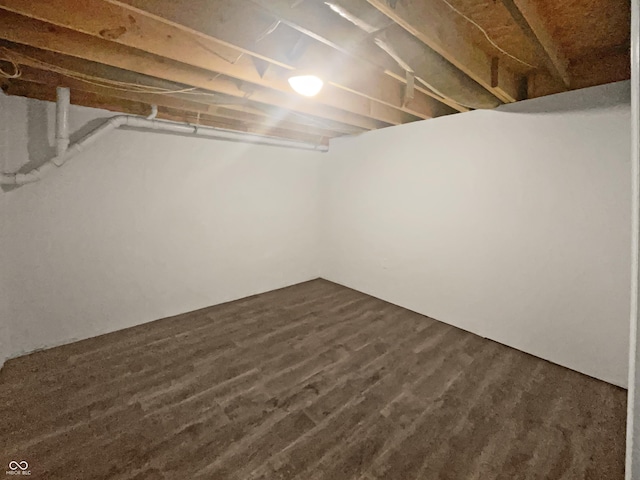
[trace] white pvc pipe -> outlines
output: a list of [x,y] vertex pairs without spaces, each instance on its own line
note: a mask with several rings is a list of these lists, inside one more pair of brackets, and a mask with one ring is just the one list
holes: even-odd
[[51,159],[40,167],[23,174],[0,174],[0,184],[9,185],[21,185],[36,182],[55,169],[60,167],[76,155],[98,140],[107,133],[120,127],[128,127],[194,135],[223,140],[266,145],[321,151],[327,151],[329,147],[269,137],[259,135],[201,126],[185,123],[172,122],[126,115],[118,115],[111,118],[71,146],[63,153]]
[[69,118],[70,96],[70,92],[68,88],[61,87],[57,87],[56,91],[57,95],[56,110],[56,150],[57,156],[63,155],[69,146]]
[[629,367],[627,409],[626,464],[625,476],[626,480],[640,480],[640,425],[636,413],[640,414],[640,396],[637,391],[640,387],[640,343],[638,323],[640,298],[640,268],[639,264],[640,252],[640,101],[640,0],[631,0],[631,128],[632,204],[632,254],[631,277],[630,334]]
[[152,105],[151,108],[152,110],[150,115],[145,118],[149,119],[154,119],[156,118],[158,113],[158,109],[157,105]]
[[328,151],[327,146],[270,137],[260,135],[215,128],[186,123],[181,123],[155,119],[150,119],[133,116],[119,116],[125,119],[122,126],[133,128],[147,129],[178,133],[188,134],[218,139],[222,140],[292,148],[320,151]]

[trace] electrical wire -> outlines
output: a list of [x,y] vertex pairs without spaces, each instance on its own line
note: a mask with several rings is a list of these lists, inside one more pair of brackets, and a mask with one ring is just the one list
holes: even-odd
[[260,42],[269,35],[273,33],[279,26],[282,22],[279,20],[277,20],[273,23],[272,23],[268,29],[256,38],[255,42],[256,44]]
[[20,77],[22,73],[19,64],[12,59],[10,57],[7,61],[11,64],[14,71],[15,72],[11,74],[5,71],[1,68],[0,69],[0,76],[4,78],[11,79]]
[[491,45],[502,53],[516,61],[524,65],[536,69],[534,68],[539,68],[513,55],[502,48],[491,38],[485,29],[476,22],[463,13],[455,7],[447,0],[442,0],[449,8],[462,17],[481,31],[484,36]]
[[222,55],[198,39],[195,39],[198,44],[205,50],[210,53],[218,57],[223,60],[232,65],[234,65],[246,54],[242,51],[235,59],[231,60]]
[[[157,94],[161,95],[184,94],[194,94],[199,95],[220,96],[212,92],[202,91],[196,87],[190,87],[179,89],[167,89],[167,88],[136,84],[103,78],[77,72],[42,61],[23,54],[12,51],[4,47],[0,47],[0,52],[4,53],[5,57],[14,65],[18,65],[20,60],[26,60],[30,63],[62,75],[90,84],[98,86],[117,90],[143,94]],[[215,78],[221,74],[217,74]]]
[[483,108],[477,106],[469,105],[461,102],[446,95],[434,87],[421,77],[416,77],[416,80],[429,90],[441,101],[447,101],[468,109],[474,110]]
[[93,81],[82,77],[69,74],[64,74],[70,77],[86,83],[102,87],[120,91],[133,92],[143,94],[158,94],[163,95],[183,93],[188,93],[192,92],[196,88],[189,88],[177,90],[162,90],[146,91],[142,89],[138,89],[121,87],[114,85],[106,83],[102,83],[98,81]]
[[[142,85],[121,81],[106,79],[76,72],[71,70],[48,63],[21,53],[16,52],[4,47],[0,47],[0,50],[8,60],[13,65],[19,68],[19,62],[21,59],[30,63],[62,75],[90,84],[106,88],[135,93],[164,95],[185,94],[202,96],[221,97],[221,95],[216,93],[204,91],[194,87],[172,90],[154,86]],[[329,124],[321,120],[301,114],[297,112],[291,111],[293,115],[305,119],[310,123],[323,127],[330,128]],[[212,78],[215,79],[223,74],[218,73]],[[219,106],[225,106],[228,104],[215,104]]]
[[[334,12],[338,15],[372,36],[374,43],[386,53],[404,70],[409,73],[416,74],[412,68],[391,45],[385,35],[384,28],[380,29],[368,23],[340,5],[329,1],[323,2]],[[431,94],[436,99],[446,104],[452,103],[467,109],[477,109],[478,107],[462,103],[442,93],[422,78],[416,76],[415,79],[419,81]]]

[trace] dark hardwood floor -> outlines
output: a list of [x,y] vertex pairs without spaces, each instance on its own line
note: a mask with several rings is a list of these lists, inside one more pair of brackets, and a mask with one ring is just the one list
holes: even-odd
[[360,293],[322,280],[318,280],[10,360],[0,373],[0,462],[28,460],[33,479],[302,479],[306,480],[389,479],[515,480],[520,479],[623,479],[626,391]]

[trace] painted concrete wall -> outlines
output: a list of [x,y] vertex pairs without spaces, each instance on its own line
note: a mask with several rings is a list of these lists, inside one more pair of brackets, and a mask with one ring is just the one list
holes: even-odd
[[[0,192],[0,368],[9,356],[11,351],[10,346],[11,341],[8,323],[9,319],[8,276],[6,265],[4,259],[7,254],[7,237],[8,231],[5,227],[8,219],[7,214],[7,205],[6,196]],[[3,101],[5,96],[0,92],[0,162],[4,159],[8,157],[10,153],[9,131],[10,127],[13,122],[9,123],[9,109],[1,107],[6,105]],[[4,167],[1,162],[0,167]]]
[[430,316],[576,370],[619,385],[626,385],[627,366],[630,264],[630,132],[629,83],[619,83],[520,103],[493,111],[478,111],[373,132],[354,138],[336,140],[323,167],[323,277]]
[[[0,264],[10,301],[2,321],[10,331],[9,356],[96,335],[137,324],[305,281],[318,277],[318,166],[324,154],[143,132],[117,131],[40,183],[0,193],[0,207],[3,212]],[[27,162],[38,164],[52,154],[54,104],[0,95],[0,109],[10,112],[8,156],[3,157],[2,169],[12,172]],[[72,132],[93,119],[111,116],[110,112],[72,107]]]
[[[622,83],[526,102],[493,111],[481,111],[387,129],[333,142],[331,154],[322,154],[120,130],[43,182],[0,194],[0,358],[87,337],[322,276],[588,374],[623,386],[626,382],[629,298],[630,172],[628,84]],[[0,111],[8,112],[10,120],[0,132],[0,168],[11,172],[26,163],[39,164],[52,153],[53,104],[0,96]],[[112,114],[74,107],[72,114],[72,131],[92,119]]]
[[[5,247],[6,243],[5,238],[5,230],[3,226],[6,224],[6,202],[4,196],[0,195],[0,369],[4,362],[10,355],[10,334],[8,326],[9,314],[8,281],[5,265],[2,260],[4,255],[1,252]],[[2,145],[0,142],[0,155],[2,152]]]

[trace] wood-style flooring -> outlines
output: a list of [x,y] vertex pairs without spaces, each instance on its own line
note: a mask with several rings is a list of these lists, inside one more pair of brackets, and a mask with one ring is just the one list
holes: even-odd
[[40,352],[7,362],[0,374],[0,462],[28,461],[32,479],[302,479],[306,480],[387,479],[515,480],[520,479],[624,479],[625,394],[623,390],[366,295],[321,279]]

